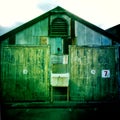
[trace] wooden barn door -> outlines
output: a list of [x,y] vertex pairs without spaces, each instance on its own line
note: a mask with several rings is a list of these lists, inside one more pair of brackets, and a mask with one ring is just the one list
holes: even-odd
[[118,88],[116,76],[116,69],[115,52],[115,48],[113,47],[81,47],[71,46],[70,49],[70,55],[69,59],[70,63],[70,99],[72,100],[83,101],[106,100],[110,100],[116,97],[118,90]]
[[5,101],[37,101],[44,100],[44,101],[49,99],[49,91],[50,71],[50,64],[49,66],[50,58],[50,51],[49,46],[26,46],[28,47],[22,46],[9,46],[7,47],[3,47],[2,50],[1,70],[1,76],[2,96]]

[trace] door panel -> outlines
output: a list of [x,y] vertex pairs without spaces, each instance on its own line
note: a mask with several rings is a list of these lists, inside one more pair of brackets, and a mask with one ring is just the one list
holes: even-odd
[[63,54],[63,39],[59,37],[54,37],[56,38],[50,38],[49,41],[51,48],[51,54]]

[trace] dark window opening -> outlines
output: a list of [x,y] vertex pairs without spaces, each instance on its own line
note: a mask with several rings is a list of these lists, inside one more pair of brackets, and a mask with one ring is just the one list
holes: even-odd
[[68,38],[64,39],[64,47],[63,45],[64,51],[63,49],[64,53],[65,54],[69,54],[69,45],[72,45],[72,40],[70,39],[66,39]]
[[68,36],[68,26],[67,21],[61,18],[55,18],[52,22],[52,23],[50,27],[50,35],[53,36]]

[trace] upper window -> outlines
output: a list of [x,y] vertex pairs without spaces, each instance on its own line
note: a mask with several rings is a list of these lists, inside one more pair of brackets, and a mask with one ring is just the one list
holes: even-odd
[[50,35],[53,36],[68,36],[68,25],[66,20],[61,18],[55,18],[52,22],[50,30]]

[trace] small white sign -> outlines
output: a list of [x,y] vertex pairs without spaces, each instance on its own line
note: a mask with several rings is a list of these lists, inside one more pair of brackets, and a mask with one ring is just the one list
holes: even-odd
[[96,70],[92,69],[91,72],[91,74],[95,75],[96,74]]
[[102,78],[110,78],[110,70],[102,70]]
[[23,74],[27,74],[28,72],[28,70],[27,69],[23,69]]

